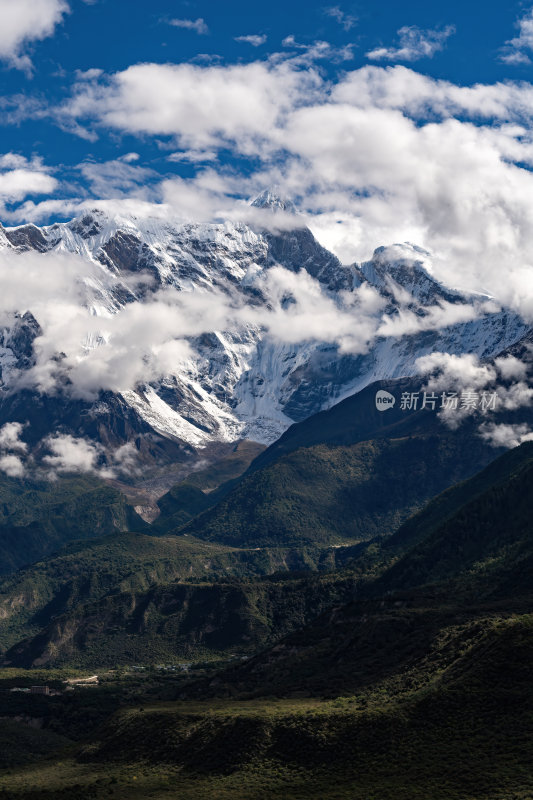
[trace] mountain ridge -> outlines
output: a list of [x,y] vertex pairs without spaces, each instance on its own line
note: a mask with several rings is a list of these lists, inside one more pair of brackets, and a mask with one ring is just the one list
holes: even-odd
[[[322,246],[305,226],[270,231],[256,223],[179,224],[160,219],[114,218],[96,210],[71,221],[38,228],[34,224],[2,229],[3,248],[21,255],[34,252],[40,257],[73,253],[95,272],[93,277],[85,279],[86,303],[95,315],[113,315],[132,304],[148,302],[154,290],[171,287],[180,292],[217,290],[248,307],[267,310],[272,300],[265,292],[264,278],[277,267],[298,275],[305,270],[335,305],[363,284],[377,292],[394,320],[403,306],[419,320],[424,318],[423,305],[466,305],[472,318],[440,329],[378,338],[367,354],[343,353],[337,345],[316,340],[292,344],[269,340],[259,326],[246,324],[228,331],[211,330],[190,340],[196,354],[184,369],[123,391],[100,391],[97,400],[83,400],[70,395],[68,377],[47,400],[27,388],[22,394],[10,387],[10,374],[18,370],[22,376],[30,369],[40,328],[31,311],[0,331],[2,382],[0,396],[0,423],[14,419],[23,422],[26,409],[46,404],[51,434],[58,429],[102,444],[110,451],[134,441],[145,465],[181,460],[191,465],[208,455],[208,448],[245,438],[268,444],[277,439],[292,423],[306,418],[376,380],[412,376],[418,358],[438,350],[455,354],[472,353],[484,359],[517,342],[529,328],[511,311],[483,308],[483,300],[442,286],[426,271],[427,254],[412,245],[377,249],[370,263],[345,266]],[[268,203],[286,213],[284,200],[267,196]],[[150,282],[133,285],[130,279],[146,276]],[[88,349],[98,347],[98,341],[87,341]],[[354,311],[354,329],[359,321]]]

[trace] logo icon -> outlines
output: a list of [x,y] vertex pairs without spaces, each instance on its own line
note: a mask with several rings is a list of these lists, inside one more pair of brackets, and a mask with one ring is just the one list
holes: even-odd
[[376,394],[375,402],[377,410],[382,412],[393,408],[396,402],[395,396],[384,390],[379,390]]

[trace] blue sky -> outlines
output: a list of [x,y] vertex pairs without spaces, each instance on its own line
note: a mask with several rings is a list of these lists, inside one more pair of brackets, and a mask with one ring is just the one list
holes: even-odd
[[42,223],[69,218],[96,204],[110,213],[153,214],[191,220],[234,219],[243,214],[243,203],[267,185],[293,198],[318,237],[345,261],[364,258],[378,245],[412,240],[435,254],[436,262],[465,276],[472,288],[486,288],[501,280],[501,264],[533,265],[532,163],[533,73],[533,10],[528,3],[422,2],[418,0],[327,4],[274,0],[260,5],[234,0],[225,3],[113,0],[0,0],[0,54],[2,79],[0,173],[0,217],[5,224]]
[[[415,26],[423,30],[442,30],[449,26],[456,27],[445,46],[432,57],[409,62],[394,59],[392,63],[412,63],[425,74],[463,84],[504,80],[530,80],[531,64],[507,65],[498,56],[503,43],[517,34],[515,24],[526,9],[523,3],[435,2],[385,0],[379,3],[317,4],[295,0],[289,3],[276,0],[262,4],[233,0],[224,3],[121,0],[98,0],[89,4],[80,0],[70,0],[70,11],[56,27],[54,34],[39,42],[30,42],[22,49],[30,53],[34,69],[33,78],[5,61],[2,71],[2,94],[8,98],[21,95],[54,104],[69,93],[77,71],[98,68],[112,74],[139,62],[208,63],[208,59],[224,64],[262,59],[273,53],[289,51],[281,42],[291,35],[301,44],[310,44],[318,40],[326,41],[337,47],[352,46],[353,57],[339,63],[320,61],[320,67],[332,80],[341,71],[355,69],[372,61],[365,54],[378,46],[393,47],[398,41],[398,30],[405,26]],[[150,159],[154,155],[148,143],[104,136],[89,146],[77,137],[64,134],[53,124],[29,120],[15,126],[3,125],[3,149],[25,154],[38,153],[54,164],[76,165],[84,158],[109,159],[121,144],[127,149],[143,150]],[[192,20],[203,19],[208,30],[205,34],[167,24],[173,19]],[[265,43],[256,47],[234,39],[246,35],[267,36]]]

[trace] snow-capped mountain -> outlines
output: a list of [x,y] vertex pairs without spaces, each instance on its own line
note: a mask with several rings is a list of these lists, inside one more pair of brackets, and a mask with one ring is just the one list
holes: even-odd
[[[382,302],[375,314],[389,319],[365,352],[349,352],[332,338],[291,341],[291,336],[266,336],[263,324],[245,319],[225,329],[207,325],[204,333],[189,337],[193,355],[155,379],[150,377],[120,391],[102,391],[96,400],[71,395],[66,384],[48,394],[25,387],[19,391],[14,380],[32,365],[32,347],[41,329],[30,307],[0,330],[0,363],[3,399],[0,405],[0,425],[15,419],[36,429],[41,438],[57,429],[88,437],[113,448],[136,439],[138,449],[158,457],[165,453],[188,452],[244,438],[270,444],[291,424],[333,404],[375,380],[414,375],[416,358],[435,351],[490,357],[519,340],[528,328],[515,313],[441,284],[430,275],[428,254],[410,244],[377,249],[369,263],[346,266],[317,242],[310,230],[302,226],[292,205],[267,192],[254,201],[255,209],[285,214],[284,226],[270,231],[265,225],[224,222],[216,224],[175,223],[156,218],[110,217],[97,209],[69,222],[42,227],[28,225],[0,230],[0,248],[18,253],[74,253],[88,264],[85,303],[95,317],[109,318],[132,302],[149,302],[156,292],[170,287],[178,293],[215,291],[239,307],[268,311],[274,306],[266,278],[275,266],[297,276],[304,269],[320,286],[324,297],[347,310],[352,295],[365,286]],[[352,330],[356,333],[363,324],[354,305]],[[98,347],[98,337],[88,336],[85,347]],[[286,308],[293,302],[289,290],[281,303]],[[446,311],[442,322],[433,320]],[[294,227],[286,221],[294,214]]]

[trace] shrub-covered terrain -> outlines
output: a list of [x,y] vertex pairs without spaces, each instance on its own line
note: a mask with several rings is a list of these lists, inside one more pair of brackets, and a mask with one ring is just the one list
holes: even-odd
[[14,800],[51,800],[57,798],[219,798],[257,800],[280,796],[292,800],[310,797],[339,800],[527,800],[533,795],[533,687],[530,676],[533,657],[531,479],[533,445],[527,444],[506,455],[475,478],[443,494],[384,543],[369,544],[348,572],[300,579],[299,595],[320,583],[337,588],[350,574],[355,582],[354,598],[347,604],[329,597],[329,609],[301,628],[244,662],[235,653],[229,665],[206,664],[177,674],[152,667],[140,672],[103,671],[99,687],[69,691],[49,698],[7,691],[16,682],[48,676],[60,686],[60,673],[10,671],[0,674],[2,716],[7,716],[6,741],[14,724],[33,729],[19,733],[21,756],[15,756],[7,743],[0,778],[0,796]]

